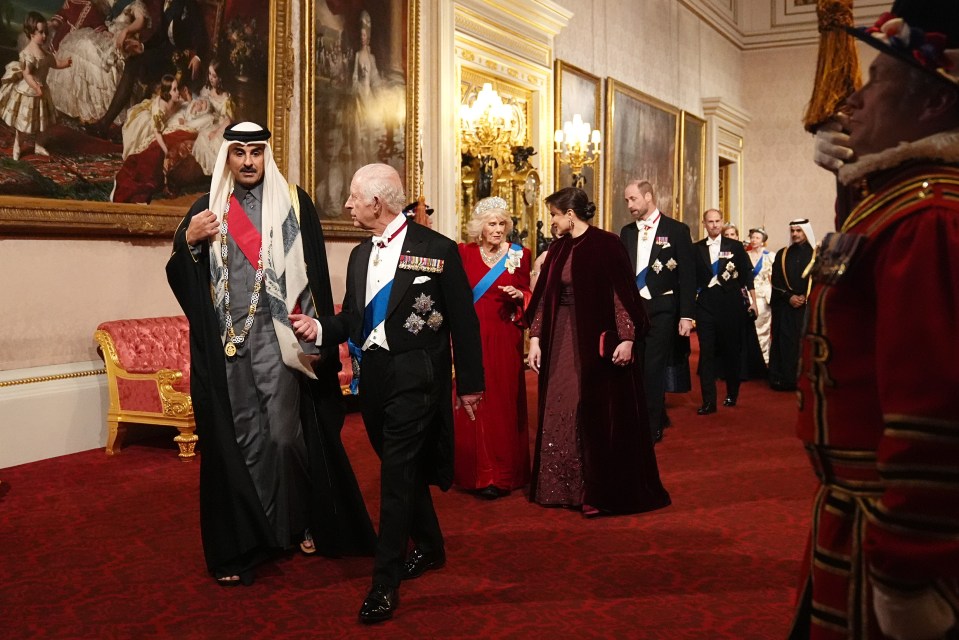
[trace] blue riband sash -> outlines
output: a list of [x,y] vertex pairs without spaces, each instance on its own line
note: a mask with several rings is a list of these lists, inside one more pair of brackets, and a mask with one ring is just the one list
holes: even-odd
[[765,256],[765,251],[760,257],[753,269],[753,274],[754,280],[758,275],[761,270]]
[[353,341],[348,339],[347,344],[351,360],[353,372],[350,384],[350,393],[357,396],[361,362],[363,355],[362,346],[372,332],[374,328],[385,320],[390,295],[393,284],[392,280],[382,287],[365,308],[361,343],[358,347]]
[[648,266],[640,271],[637,275],[635,280],[638,289],[641,290],[646,286],[646,279],[649,268]]
[[718,273],[719,259],[711,264],[712,270],[712,272],[714,276],[718,276]]
[[[500,259],[473,288],[473,298],[474,304],[481,298],[506,269],[506,262],[510,252],[508,250]],[[516,244],[511,244],[510,249],[514,251],[521,251],[521,247]]]
[[392,280],[382,287],[367,305],[364,311],[363,331],[362,334],[361,345],[364,344],[374,328],[385,320],[390,295],[394,280]]

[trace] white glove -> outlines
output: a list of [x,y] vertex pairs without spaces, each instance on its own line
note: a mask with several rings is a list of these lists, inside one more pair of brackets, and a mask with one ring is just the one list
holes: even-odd
[[832,171],[837,171],[849,160],[853,158],[854,152],[849,146],[849,136],[843,132],[843,124],[844,116],[838,116],[826,122],[818,128],[815,137],[814,161],[817,165]]
[[956,613],[942,595],[932,587],[916,592],[905,593],[874,583],[873,588],[873,604],[878,624],[884,635],[894,640],[932,640],[945,637],[946,633],[956,625]]

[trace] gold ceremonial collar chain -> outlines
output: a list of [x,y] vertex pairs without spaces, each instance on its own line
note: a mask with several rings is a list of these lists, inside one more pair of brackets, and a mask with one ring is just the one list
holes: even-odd
[[227,331],[227,341],[224,347],[225,354],[231,358],[236,355],[238,346],[244,343],[253,325],[261,289],[264,269],[262,239],[260,245],[257,262],[257,268],[254,279],[254,284],[247,316],[240,335],[235,334],[230,304],[229,277],[228,245],[227,241],[228,231],[228,221],[230,202],[233,196],[232,190],[230,195],[227,199],[220,227],[221,255],[223,267],[224,289],[224,303],[225,323]]

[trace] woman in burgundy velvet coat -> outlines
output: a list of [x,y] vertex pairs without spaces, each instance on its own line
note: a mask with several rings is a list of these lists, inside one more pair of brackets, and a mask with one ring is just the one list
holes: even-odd
[[[642,344],[648,325],[633,278],[629,259],[617,235],[592,227],[589,222],[597,210],[582,189],[563,188],[545,199],[560,238],[552,243],[527,311],[531,319],[529,359],[531,368],[539,373],[539,416],[530,500],[543,505],[581,508],[585,516],[638,513],[670,505],[670,497],[661,484],[646,414],[642,375]],[[601,335],[605,332],[611,346],[606,358],[600,354]]]

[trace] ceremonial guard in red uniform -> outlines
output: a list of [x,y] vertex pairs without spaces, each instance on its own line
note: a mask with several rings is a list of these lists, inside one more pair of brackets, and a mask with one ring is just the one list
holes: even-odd
[[812,274],[808,324],[802,349],[799,430],[821,483],[815,497],[811,534],[805,557],[800,602],[791,638],[842,639],[917,639],[955,637],[959,594],[959,353],[959,133],[959,4],[952,0],[900,1],[872,27],[854,34],[882,52],[871,65],[869,82],[847,100],[848,112],[836,127],[817,134],[817,162],[838,171],[840,182],[854,193],[851,211],[838,210],[838,231],[823,238]]

